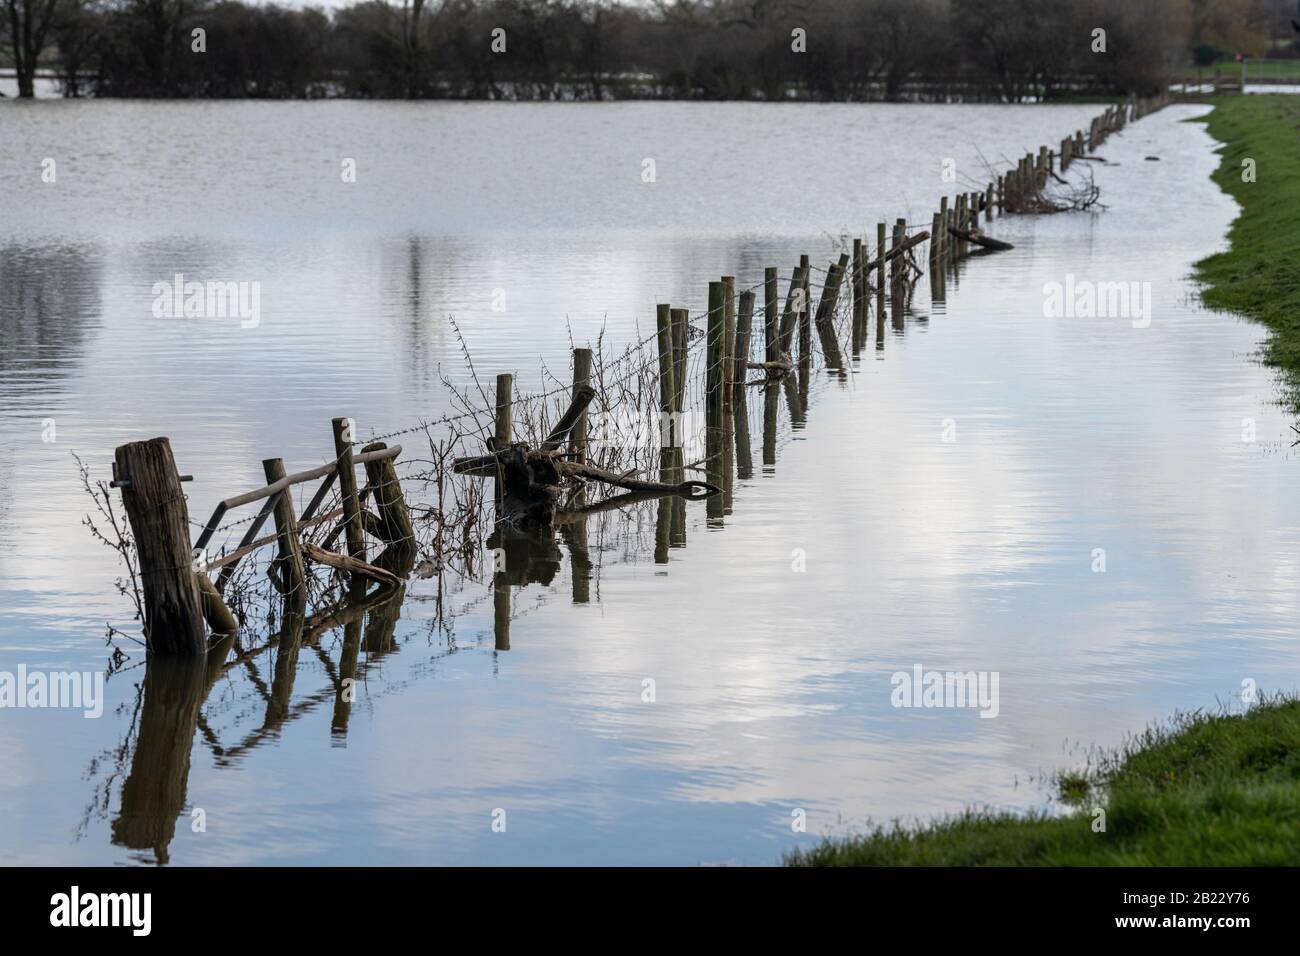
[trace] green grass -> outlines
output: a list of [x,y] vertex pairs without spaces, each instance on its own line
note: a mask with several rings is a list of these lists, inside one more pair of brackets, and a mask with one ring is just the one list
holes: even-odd
[[[1224,144],[1221,164],[1213,178],[1243,206],[1242,212],[1229,231],[1230,250],[1198,262],[1198,276],[1206,284],[1202,299],[1211,307],[1246,315],[1267,324],[1273,332],[1263,354],[1265,361],[1285,371],[1286,402],[1293,412],[1300,412],[1300,95],[1277,94],[1226,97],[1215,100],[1215,108],[1206,119],[1209,133]],[[1242,182],[1244,159],[1254,159],[1256,182]]]
[[[1074,865],[1083,866],[1300,865],[1300,698],[1281,696],[1262,700],[1242,715],[1196,713],[1178,716],[1168,725],[1149,729],[1118,750],[1101,755],[1084,770],[1059,775],[1056,782],[1064,801],[1076,809],[1064,816],[1026,815],[972,811],[922,827],[882,826],[848,838],[826,840],[812,849],[790,853],[784,862],[796,866],[876,865]],[[1094,831],[1097,806],[1105,810],[1105,832]]]
[[[1295,78],[1300,77],[1300,59],[1265,59],[1254,58],[1246,60],[1247,82],[1256,81],[1256,77],[1282,77]],[[1208,78],[1216,75],[1234,79],[1240,76],[1241,64],[1234,60],[1220,60],[1211,66],[1199,68],[1195,67],[1185,68],[1182,72],[1195,76],[1198,69]]]

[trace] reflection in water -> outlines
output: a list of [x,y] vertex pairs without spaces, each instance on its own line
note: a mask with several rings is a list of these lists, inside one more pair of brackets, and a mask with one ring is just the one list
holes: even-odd
[[137,850],[151,850],[156,863],[167,863],[178,817],[185,806],[193,741],[203,701],[222,671],[222,665],[233,644],[233,635],[217,641],[206,660],[151,660],[144,676],[142,707],[130,771],[123,784],[120,811],[111,825],[114,844]]

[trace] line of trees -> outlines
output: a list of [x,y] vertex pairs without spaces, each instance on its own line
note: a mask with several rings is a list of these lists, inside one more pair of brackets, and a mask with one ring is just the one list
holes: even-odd
[[1002,100],[1155,91],[1172,68],[1183,68],[1193,48],[1255,53],[1242,47],[1267,44],[1291,9],[1300,18],[1298,0],[654,0],[649,5],[628,0],[362,0],[332,11],[225,0],[0,0],[0,66],[14,69],[21,96],[31,96],[37,71],[55,74],[66,96],[306,98],[310,97],[580,99],[650,98],[867,100],[904,98]]

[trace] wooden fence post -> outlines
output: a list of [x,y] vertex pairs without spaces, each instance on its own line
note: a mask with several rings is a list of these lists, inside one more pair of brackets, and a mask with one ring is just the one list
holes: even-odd
[[827,273],[815,318],[816,325],[821,326],[833,319],[843,278],[849,263],[849,255],[846,253],[841,255],[838,263],[832,264]]
[[[415,535],[393,458],[366,461],[365,468],[371,491],[371,498],[375,503],[378,514],[380,536],[387,544],[414,547]],[[388,446],[380,440],[363,446],[362,452],[385,450]]]
[[802,289],[802,267],[796,266],[793,271],[779,330],[779,338],[778,351],[789,354],[793,357],[793,339],[797,316],[796,303],[798,292]]
[[740,294],[735,340],[733,386],[735,393],[735,404],[744,403],[743,392],[747,377],[747,368],[752,328],[752,321],[756,292],[746,291]]
[[[591,383],[592,361],[592,350],[585,348],[573,349],[573,394],[577,395],[582,387],[589,387]],[[569,450],[576,456],[575,460],[581,463],[587,463],[588,439],[588,422],[587,411],[584,409],[569,434]]]
[[115,451],[115,475],[136,546],[144,603],[147,648],[153,654],[196,657],[206,652],[206,638],[199,585],[197,581],[191,547],[188,510],[168,438],[162,437],[118,446]]
[[885,270],[886,238],[886,224],[878,221],[876,233],[877,243],[876,253],[877,291],[884,290],[886,278]]
[[670,415],[675,409],[676,392],[674,370],[674,356],[671,305],[664,303],[658,305],[656,310],[657,328],[657,344],[659,355],[659,383],[661,422],[661,434],[666,435],[670,434],[662,428],[665,421],[664,416]]
[[853,327],[856,333],[865,317],[865,294],[863,286],[863,271],[864,267],[863,244],[860,237],[855,237],[853,241],[851,284],[853,311]]
[[689,311],[684,308],[671,310],[674,366],[674,384],[675,390],[674,411],[681,412],[685,410],[685,403],[689,334]]
[[800,265],[802,272],[802,307],[799,313],[799,362],[802,364],[810,359],[811,345],[811,263],[808,255],[800,255]]
[[776,267],[766,267],[764,275],[764,329],[765,361],[774,362],[778,360],[779,352],[779,304],[778,271]]
[[735,352],[736,326],[736,288],[734,276],[721,276],[724,292],[724,326],[723,401],[725,407],[730,408],[732,404],[732,387],[734,383],[734,372],[733,361]]
[[725,291],[722,281],[709,282],[708,297],[706,375],[706,406],[707,426],[710,432],[721,427],[723,400],[722,394],[726,378],[723,365],[725,358]]
[[[274,513],[274,518],[278,535],[278,557],[275,563],[281,593],[305,605],[305,573],[298,528],[290,487],[285,487],[277,497]],[[287,476],[282,458],[270,458],[263,460],[264,475],[268,484],[272,484]]]
[[513,376],[507,372],[497,375],[496,382],[495,427],[495,442],[498,449],[512,443]]
[[339,417],[332,420],[333,433],[336,452],[336,467],[340,490],[343,501],[347,548],[350,556],[365,560],[365,543],[351,446],[352,438],[350,418]]

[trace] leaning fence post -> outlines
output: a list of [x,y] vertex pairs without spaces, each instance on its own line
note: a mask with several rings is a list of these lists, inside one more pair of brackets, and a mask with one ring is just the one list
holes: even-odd
[[201,599],[191,550],[188,510],[168,438],[162,437],[118,446],[115,451],[115,475],[136,546],[144,603],[147,650],[158,655],[197,656],[207,652]]
[[802,288],[802,274],[801,267],[796,266],[792,273],[786,301],[779,329],[779,335],[778,354],[785,353],[793,354],[792,342],[797,318],[796,300]]
[[885,288],[885,260],[886,224],[880,221],[877,225],[877,256],[876,260],[877,278],[877,287],[878,293]]
[[[380,521],[379,528],[383,540],[388,544],[414,545],[415,535],[393,457],[366,461],[365,466],[372,499],[375,503]],[[362,452],[382,451],[387,449],[387,445],[380,440],[363,446]]]
[[844,275],[849,267],[850,255],[844,252],[837,263],[833,263],[828,270],[815,318],[815,323],[819,328],[833,319]]
[[347,546],[349,555],[365,560],[365,543],[352,454],[352,424],[351,419],[340,417],[332,420],[333,433],[336,453],[336,470],[343,502]]
[[[274,518],[278,535],[278,558],[276,562],[281,594],[300,600],[305,599],[305,573],[299,538],[299,531],[293,505],[290,487],[285,487],[277,496],[274,513]],[[272,484],[286,477],[287,473],[282,458],[270,458],[262,461],[267,484]]]
[[853,327],[856,333],[859,328],[865,314],[865,302],[862,285],[862,274],[864,261],[861,237],[855,237],[853,241],[851,282]]
[[220,593],[205,571],[196,569],[194,575],[199,588],[202,605],[203,615],[214,634],[225,635],[232,635],[238,632],[238,622],[226,605]]

